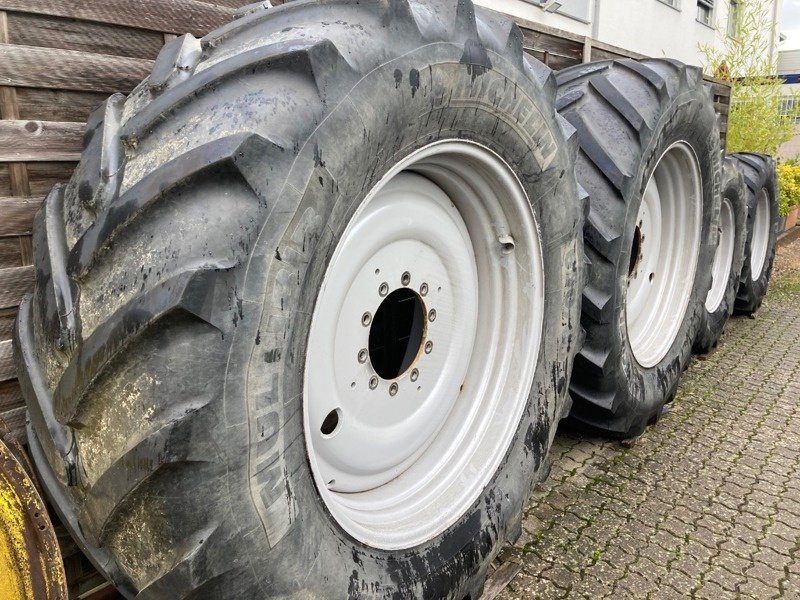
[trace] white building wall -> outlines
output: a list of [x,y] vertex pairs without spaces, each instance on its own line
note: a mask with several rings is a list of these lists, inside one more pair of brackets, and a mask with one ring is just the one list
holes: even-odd
[[[600,41],[648,56],[674,58],[690,64],[702,65],[705,61],[698,48],[699,44],[708,44],[721,47],[727,34],[729,0],[714,0],[713,27],[697,21],[697,0],[677,0],[677,9],[660,0],[559,0],[563,8],[557,13],[546,12],[536,5],[542,0],[475,0],[476,3],[518,17],[578,34],[592,37]],[[770,5],[776,21],[780,20],[782,0],[759,0]],[[778,28],[777,22],[771,35],[772,45],[769,51],[777,58]],[[581,18],[567,16],[562,12],[568,12]]]
[[[652,57],[665,57],[677,59],[688,64],[701,65],[704,61],[698,49],[699,44],[715,45],[716,37],[715,30],[697,20],[697,3],[693,0],[678,0],[679,9],[674,8],[658,0],[600,0],[598,40]],[[723,0],[717,0],[715,8],[715,22],[723,26],[727,21],[727,8]]]
[[522,0],[474,0],[474,4],[484,6],[492,9],[501,12],[530,21],[563,30],[583,36],[591,36],[591,6],[597,0],[585,0],[588,5],[587,18],[582,20],[555,12],[546,12],[533,3]]

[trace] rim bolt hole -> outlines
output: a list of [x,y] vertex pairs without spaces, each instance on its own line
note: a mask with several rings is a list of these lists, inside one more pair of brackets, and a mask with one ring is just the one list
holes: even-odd
[[395,382],[391,384],[389,388],[389,392],[390,396],[394,396],[397,394],[398,390],[398,384]]
[[379,286],[379,294],[382,298],[383,297],[387,295],[389,291],[389,287],[387,283],[385,282]]
[[649,276],[649,281],[652,282],[654,281],[654,273],[650,273]]
[[329,412],[326,416],[320,428],[321,434],[326,437],[330,437],[338,431],[341,420],[341,410],[338,408]]
[[372,376],[369,381],[369,388],[372,390],[376,389],[378,384],[378,380],[377,376]]
[[432,350],[433,346],[433,342],[431,341],[427,341],[425,345],[424,350],[426,354],[430,354]]
[[422,283],[420,287],[420,295],[422,296],[426,296],[429,290],[428,284],[426,283]]
[[428,317],[429,321],[431,322],[435,321],[436,317],[436,313],[435,309],[431,309],[429,312]]
[[406,271],[402,274],[401,278],[401,282],[403,286],[405,286],[409,285],[411,278],[410,273]]
[[372,320],[372,316],[369,312],[365,312],[362,316],[361,321],[362,325],[365,327],[369,326]]
[[419,375],[419,371],[416,368],[411,371],[410,378],[410,380],[413,382],[417,381]]
[[368,356],[368,351],[366,348],[362,348],[358,353],[358,362],[363,364],[366,363]]

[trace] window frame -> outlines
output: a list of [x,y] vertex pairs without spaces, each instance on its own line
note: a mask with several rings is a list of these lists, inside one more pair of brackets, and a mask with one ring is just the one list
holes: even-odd
[[681,13],[681,0],[656,0],[659,2]]
[[736,40],[736,32],[738,28],[738,20],[740,16],[739,12],[741,8],[741,4],[740,0],[728,0],[728,20],[726,28],[726,35],[730,38]]
[[[696,21],[708,27],[712,28],[714,27],[715,5],[714,0],[696,0],[697,10],[696,17]],[[707,10],[708,21],[701,18],[701,10]]]

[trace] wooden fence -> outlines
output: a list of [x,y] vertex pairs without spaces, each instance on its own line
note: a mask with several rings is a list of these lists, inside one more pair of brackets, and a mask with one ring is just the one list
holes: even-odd
[[[128,92],[148,74],[161,47],[178,34],[189,32],[199,36],[230,20],[236,8],[251,0],[0,0],[0,419],[7,424],[11,438],[23,439],[25,411],[13,364],[11,343],[12,329],[21,297],[32,289],[34,273],[32,263],[31,224],[43,198],[55,183],[67,181],[80,155],[84,125],[91,111],[113,92]],[[82,554],[61,525],[56,524],[71,597],[111,598],[116,596]]]

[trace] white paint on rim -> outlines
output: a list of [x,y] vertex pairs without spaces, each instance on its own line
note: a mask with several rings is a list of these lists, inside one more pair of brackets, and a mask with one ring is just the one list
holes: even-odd
[[[412,548],[442,533],[470,508],[493,476],[510,446],[529,398],[540,348],[544,309],[544,273],[539,230],[526,193],[510,167],[497,154],[475,143],[453,140],[430,144],[403,159],[372,189],[348,224],[330,260],[314,310],[307,348],[303,405],[305,437],[314,479],[329,512],[350,535],[370,546],[385,549]],[[390,381],[377,377],[370,360],[358,362],[359,350],[367,347],[370,328],[363,325],[363,313],[375,315],[384,297],[403,286],[402,273],[410,273],[408,285],[436,316],[427,322],[419,354],[405,372]],[[337,410],[340,419],[333,434],[325,435],[319,430],[327,415]]]
[[649,368],[658,364],[673,345],[685,316],[695,279],[699,250],[702,214],[702,186],[700,170],[695,152],[688,143],[681,141],[670,146],[660,158],[644,192],[637,215],[626,299],[626,322],[630,347],[635,358],[642,367]]
[[731,272],[734,251],[735,233],[735,224],[732,205],[728,198],[722,197],[720,216],[719,239],[712,265],[712,285],[707,295],[705,304],[707,312],[713,314],[718,310],[725,295]]
[[771,209],[768,192],[764,187],[758,193],[753,224],[753,231],[750,248],[751,280],[756,281],[761,277],[766,261],[767,252],[769,247],[771,218]]

